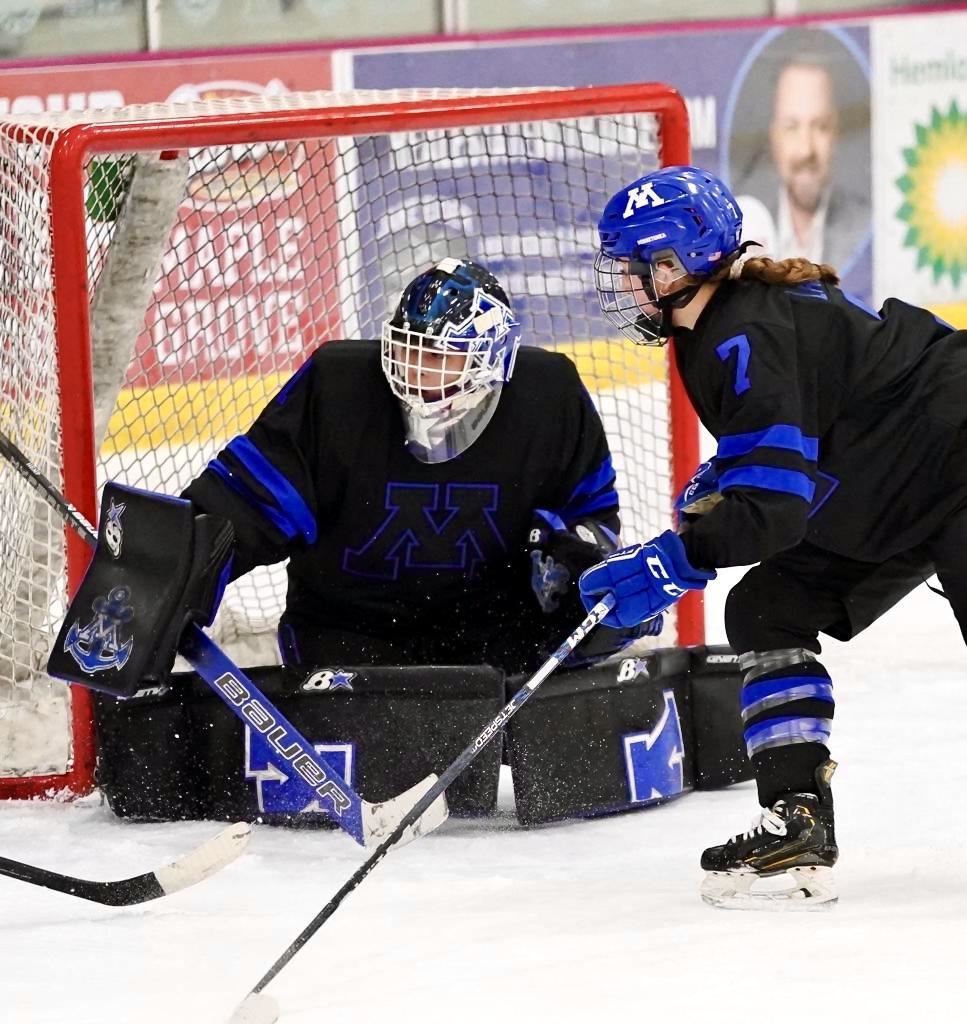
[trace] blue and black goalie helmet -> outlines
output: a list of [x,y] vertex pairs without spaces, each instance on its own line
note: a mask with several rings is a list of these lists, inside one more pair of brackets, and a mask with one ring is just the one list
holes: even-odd
[[469,409],[479,399],[511,378],[520,338],[519,324],[512,311],[506,294],[494,275],[485,268],[468,260],[445,258],[416,277],[406,286],[393,316],[383,324],[381,344],[383,370],[394,394],[409,408],[423,415],[456,404]]
[[608,201],[599,223],[600,248],[595,261],[595,281],[601,307],[607,319],[637,344],[662,344],[670,331],[669,312],[691,300],[703,281],[716,272],[739,247],[743,216],[731,192],[719,178],[699,168],[678,165],[651,172],[619,191]]

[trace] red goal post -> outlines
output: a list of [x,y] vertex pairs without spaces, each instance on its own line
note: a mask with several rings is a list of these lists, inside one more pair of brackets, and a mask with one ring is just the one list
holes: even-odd
[[[452,90],[297,94],[8,119],[0,124],[0,295],[3,330],[0,425],[93,521],[99,488],[108,477],[177,494],[233,434],[244,428],[309,351],[334,336],[378,337],[378,323],[407,277],[442,255],[465,254],[492,267],[522,311],[526,342],[550,345],[572,354],[605,419],[618,471],[626,541],[667,528],[671,497],[699,462],[697,422],[665,350],[641,349],[613,338],[594,307],[590,276],[595,220],[609,194],[653,166],[690,162],[687,114],[683,99],[666,85],[646,84],[576,89],[463,92]],[[79,794],[92,788],[94,761],[90,694],[75,687],[67,710],[54,707],[66,691],[43,675],[43,665],[67,597],[80,583],[90,552],[61,526],[5,467],[0,467],[0,515],[13,538],[0,601],[0,797]],[[278,572],[260,579],[225,614],[229,641],[280,612]],[[698,643],[704,637],[701,599],[689,594],[661,642]],[[37,756],[23,749],[48,727],[69,733]]]

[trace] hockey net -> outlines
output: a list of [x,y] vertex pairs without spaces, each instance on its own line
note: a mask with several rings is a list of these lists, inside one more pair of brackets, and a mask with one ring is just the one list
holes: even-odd
[[[645,538],[667,527],[672,490],[695,465],[695,427],[678,387],[670,387],[664,350],[640,349],[612,338],[597,309],[591,275],[597,215],[610,194],[654,165],[688,162],[687,120],[678,94],[660,85],[594,89],[466,93],[456,91],[311,93],[9,119],[0,125],[0,311],[2,319],[0,427],[90,520],[107,478],[177,495],[233,435],[247,428],[265,403],[314,348],[336,337],[374,338],[408,278],[443,256],[470,256],[498,274],[522,320],[525,341],[571,354],[605,421],[618,474],[626,540]],[[91,788],[93,761],[89,695],[47,678],[43,668],[68,597],[82,576],[89,553],[8,464],[0,464],[0,797],[81,793]],[[278,660],[273,634],[286,595],[284,566],[260,569],[228,588],[214,634],[243,665]],[[700,621],[677,620],[678,640],[700,640]],[[661,642],[677,640],[674,616]]]

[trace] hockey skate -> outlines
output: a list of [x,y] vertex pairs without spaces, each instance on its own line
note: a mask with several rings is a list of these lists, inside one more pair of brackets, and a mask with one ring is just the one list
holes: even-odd
[[760,817],[747,832],[733,837],[725,844],[705,849],[700,864],[706,874],[701,890],[702,900],[713,906],[730,909],[780,910],[809,910],[830,908],[838,899],[832,873],[839,852],[835,841],[832,797],[829,784],[836,762],[826,761],[816,771],[816,793],[792,793],[784,795],[769,808],[763,809]]

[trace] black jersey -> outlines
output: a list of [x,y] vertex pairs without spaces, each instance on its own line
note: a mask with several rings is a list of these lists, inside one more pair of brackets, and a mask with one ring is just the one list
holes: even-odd
[[402,410],[382,375],[378,341],[338,341],[320,347],[282,389],[250,429],[227,446],[185,493],[200,509],[226,515],[238,534],[235,575],[289,556],[287,616],[303,622],[381,634],[445,627],[461,617],[483,614],[488,602],[532,597],[526,544],[535,508],[547,509],[569,522],[591,515],[617,529],[618,503],[614,473],[602,424],[572,362],[565,356],[534,348],[520,349],[513,378],[504,388],[491,421],[469,449],[445,463],[423,464],[406,451]]
[[890,298],[878,313],[833,285],[815,282],[786,287],[743,281],[722,283],[691,330],[675,330],[674,347],[681,376],[700,419],[718,442],[715,463],[724,500],[684,531],[683,540],[693,564],[711,567],[752,564],[805,539],[823,549],[864,561],[878,562],[925,540],[949,512],[967,499],[967,471],[963,427],[967,417],[967,332],[958,332],[927,311]]

